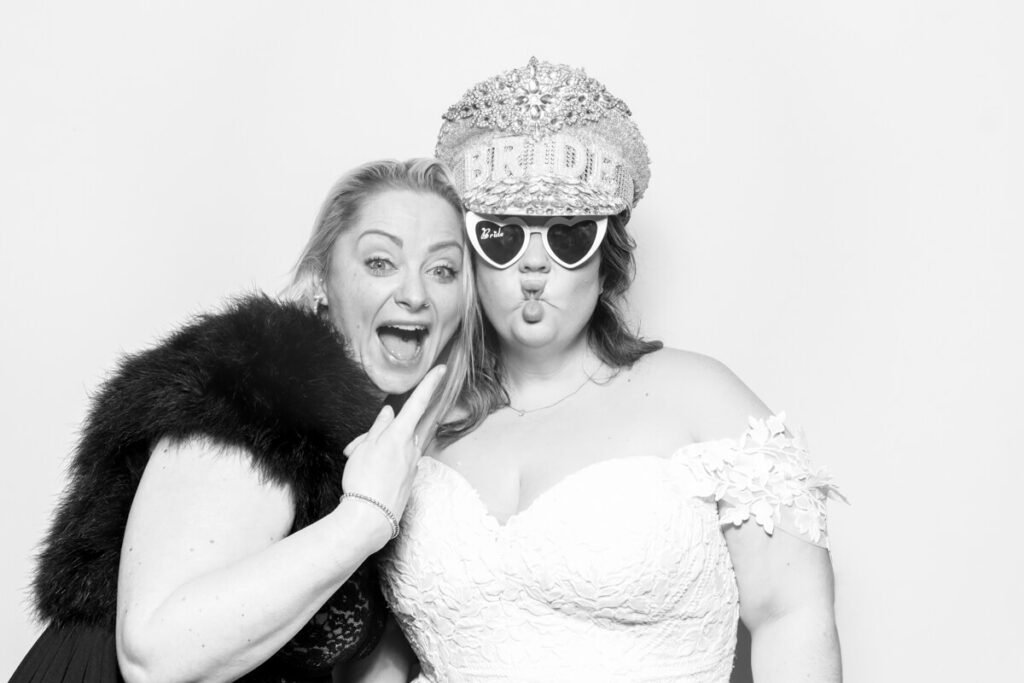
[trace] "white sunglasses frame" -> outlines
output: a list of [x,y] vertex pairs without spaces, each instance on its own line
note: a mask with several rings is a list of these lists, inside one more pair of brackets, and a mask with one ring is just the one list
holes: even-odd
[[[468,211],[465,215],[465,225],[468,238],[476,254],[492,267],[502,270],[509,268],[520,260],[529,248],[532,234],[537,233],[541,235],[541,240],[545,250],[550,258],[562,267],[570,270],[581,267],[597,252],[607,233],[608,216],[552,216],[541,226],[530,226],[519,216],[509,216],[499,220]],[[554,254],[547,240],[548,228],[557,223],[563,223],[571,226],[587,220],[593,220],[597,225],[597,233],[594,243],[584,257],[571,266]],[[519,252],[507,263],[503,265],[498,264],[485,254],[479,243],[475,228],[480,221],[492,222],[500,226],[517,225],[525,231],[525,238]]]

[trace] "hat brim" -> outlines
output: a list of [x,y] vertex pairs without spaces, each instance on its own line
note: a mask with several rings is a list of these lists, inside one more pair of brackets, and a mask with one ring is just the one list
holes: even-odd
[[549,175],[545,176],[511,177],[485,182],[462,193],[463,201],[467,209],[481,214],[554,216],[561,215],[617,215],[630,208],[630,204],[620,196],[576,179]]

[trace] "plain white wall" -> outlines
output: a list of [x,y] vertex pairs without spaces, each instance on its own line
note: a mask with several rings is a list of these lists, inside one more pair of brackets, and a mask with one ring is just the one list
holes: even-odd
[[633,308],[648,335],[720,357],[770,403],[806,428],[817,458],[840,480],[854,505],[832,507],[832,533],[847,681],[860,682],[1007,680],[1024,674],[1015,619],[1023,607],[1016,499],[1023,469],[1010,448],[1019,444],[1022,329],[1022,89],[1021,14],[1013,2],[677,3],[527,2],[287,3],[89,3],[5,4],[0,13],[0,266],[3,280],[0,413],[6,470],[0,490],[4,559],[0,575],[0,675],[12,671],[38,632],[26,611],[32,549],[44,533],[89,396],[121,353],[150,344],[184,318],[246,288],[280,289],[326,190],[339,173],[366,159],[430,155],[441,114],[470,84],[536,56],[585,67],[630,105],[652,151],[653,181],[631,224],[640,245]]

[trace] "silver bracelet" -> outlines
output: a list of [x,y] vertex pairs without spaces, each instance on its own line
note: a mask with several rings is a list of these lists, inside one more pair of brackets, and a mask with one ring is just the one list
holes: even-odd
[[371,505],[378,509],[386,517],[392,528],[392,533],[389,540],[393,540],[399,535],[400,529],[399,521],[392,511],[385,505],[379,501],[369,496],[358,493],[344,493],[340,499],[350,498],[362,501]]

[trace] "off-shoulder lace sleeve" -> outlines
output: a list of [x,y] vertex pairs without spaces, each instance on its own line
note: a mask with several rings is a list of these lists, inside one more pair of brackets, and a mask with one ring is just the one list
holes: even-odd
[[748,430],[737,440],[730,439],[703,444],[687,462],[697,479],[699,495],[711,497],[719,503],[720,524],[739,526],[752,518],[770,535],[777,527],[819,546],[828,547],[826,521],[826,502],[829,497],[846,501],[825,469],[813,467],[801,438],[788,435],[784,425],[785,414],[781,413],[764,419],[750,418]]

